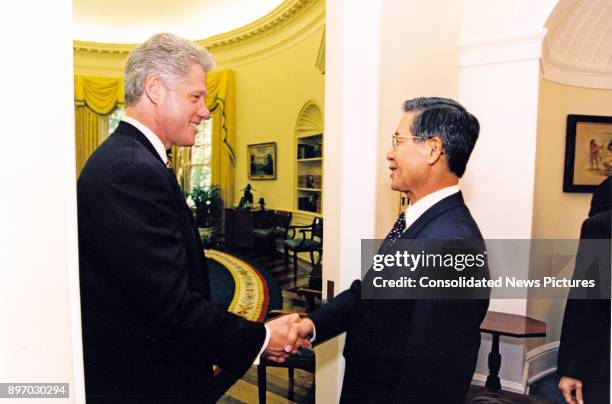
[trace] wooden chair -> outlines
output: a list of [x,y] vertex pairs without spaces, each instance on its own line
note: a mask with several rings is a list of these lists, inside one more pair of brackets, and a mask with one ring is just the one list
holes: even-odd
[[272,227],[257,228],[252,230],[252,234],[255,246],[257,249],[257,241],[263,241],[267,249],[268,255],[275,255],[276,251],[276,239],[286,239],[287,237],[292,216],[292,212],[276,211],[273,220]]
[[[289,250],[293,255],[294,287],[297,287],[297,265],[298,253],[305,252],[309,253],[313,270],[315,270],[320,263],[322,255],[323,237],[323,219],[316,216],[310,225],[302,226],[290,226],[289,230],[291,233],[288,238],[284,240],[283,244],[284,248],[285,268],[288,272]],[[298,229],[302,236],[301,238],[296,238],[297,231]],[[315,261],[314,254],[316,251],[318,255],[317,261]]]

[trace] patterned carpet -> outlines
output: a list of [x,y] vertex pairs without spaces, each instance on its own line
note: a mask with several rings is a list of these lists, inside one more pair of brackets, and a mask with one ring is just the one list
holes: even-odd
[[254,262],[223,251],[208,249],[205,253],[209,261],[211,285],[211,299],[213,303],[231,312],[239,315],[251,321],[264,321],[267,313],[270,309],[278,309],[282,307],[280,289],[276,281],[265,268]]

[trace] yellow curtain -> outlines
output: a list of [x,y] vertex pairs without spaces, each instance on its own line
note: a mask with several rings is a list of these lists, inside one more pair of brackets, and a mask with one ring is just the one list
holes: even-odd
[[[206,103],[211,110],[213,123],[212,132],[212,184],[220,186],[223,199],[226,207],[232,206],[234,197],[235,139],[235,76],[232,70],[223,70],[207,74],[207,94]],[[77,176],[88,157],[107,135],[107,116],[119,106],[124,106],[124,84],[122,79],[114,78],[75,76],[75,97]],[[182,148],[172,147],[173,163],[180,183],[184,178],[183,167],[190,163],[190,148]]]
[[208,93],[206,99],[206,103],[212,111],[212,169],[211,174],[212,184],[220,187],[225,207],[232,207],[234,198],[234,176],[236,159],[234,150],[235,140],[235,76],[232,70],[226,69],[209,75],[207,81]]
[[122,79],[101,77],[95,77],[75,76],[75,106],[87,106],[94,112],[100,115],[109,115],[119,106],[124,106],[124,85]]
[[108,126],[108,122],[106,117],[97,114],[93,112],[88,108],[84,106],[75,106],[75,133],[76,173],[78,177],[85,163],[91,154],[107,136]]
[[119,106],[124,106],[123,80],[114,78],[94,77],[75,76],[74,80],[75,102],[75,146],[77,178],[91,153],[108,137],[108,116]]

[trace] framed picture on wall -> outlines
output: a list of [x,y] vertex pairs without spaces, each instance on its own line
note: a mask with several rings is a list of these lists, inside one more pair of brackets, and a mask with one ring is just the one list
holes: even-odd
[[585,193],[593,192],[597,185],[612,174],[612,116],[572,115],[567,115],[566,141],[563,192]]
[[248,178],[254,180],[270,180],[276,178],[276,142],[271,142],[269,143],[253,144],[247,146]]

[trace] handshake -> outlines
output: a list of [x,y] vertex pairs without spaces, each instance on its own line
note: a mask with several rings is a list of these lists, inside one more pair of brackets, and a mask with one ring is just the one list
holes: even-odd
[[272,361],[279,363],[283,363],[288,356],[296,352],[303,347],[311,347],[310,340],[314,333],[314,324],[309,318],[302,318],[296,313],[288,315],[284,315],[266,323],[270,331],[270,339],[264,352],[263,356]]

